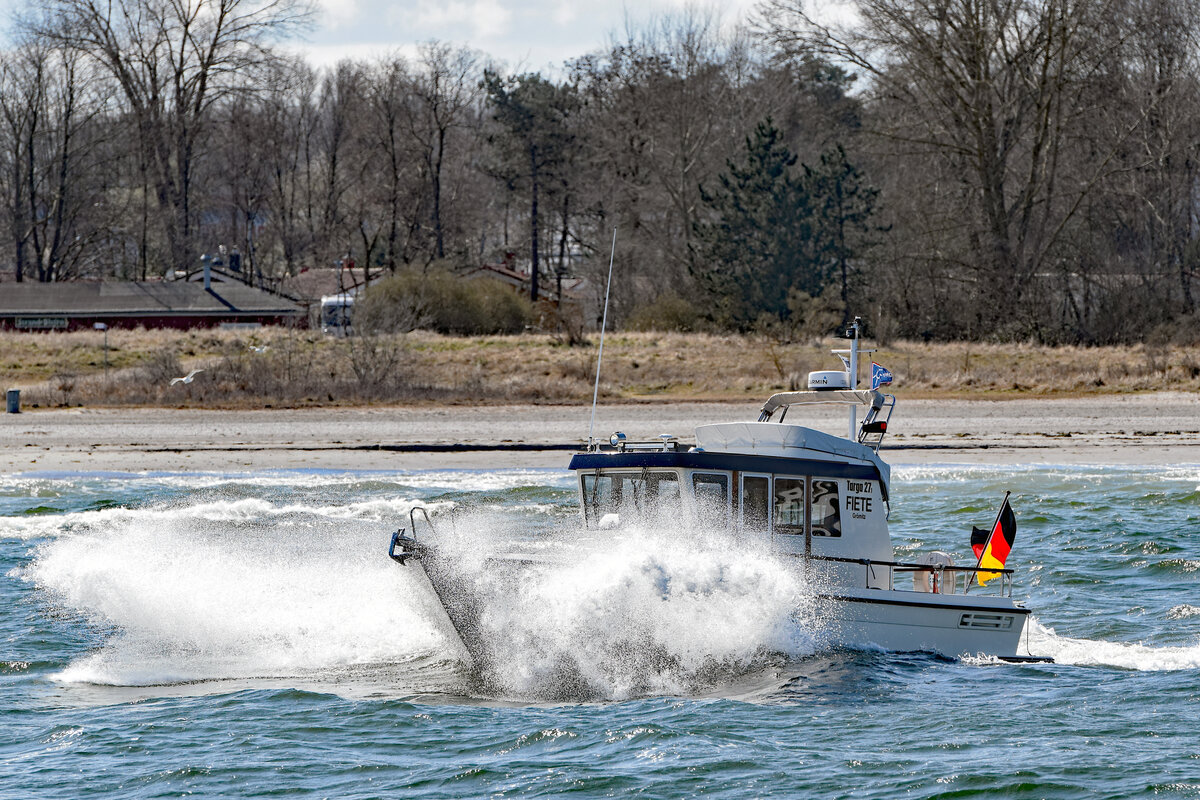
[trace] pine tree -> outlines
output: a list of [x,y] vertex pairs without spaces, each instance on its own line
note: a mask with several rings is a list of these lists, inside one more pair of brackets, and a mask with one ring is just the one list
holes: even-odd
[[821,265],[815,272],[840,282],[843,324],[848,323],[852,315],[850,307],[850,290],[855,271],[853,262],[869,244],[870,233],[881,230],[869,224],[879,191],[866,184],[861,172],[848,161],[844,148],[839,144],[822,154],[819,168],[805,167],[804,185],[813,204],[816,253]]
[[700,284],[715,298],[719,320],[746,330],[766,315],[782,321],[789,316],[788,293],[794,289],[811,293],[819,292],[824,278],[813,271],[812,232],[812,207],[804,185],[792,174],[797,159],[781,141],[781,134],[769,118],[758,124],[753,135],[746,140],[746,160],[741,165],[727,160],[727,171],[718,177],[719,187],[711,193],[701,187],[701,197],[710,210],[710,221],[697,226],[699,256],[694,274]]

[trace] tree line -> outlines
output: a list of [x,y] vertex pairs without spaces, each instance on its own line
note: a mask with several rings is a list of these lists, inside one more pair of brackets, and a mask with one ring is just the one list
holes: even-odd
[[[809,17],[801,0],[767,0],[745,24],[730,26],[699,10],[657,20],[546,73],[507,71],[477,51],[440,42],[422,43],[414,55],[346,61],[318,70],[280,45],[314,19],[300,0],[41,0],[14,27],[0,64],[0,263],[18,280],[145,279],[196,268],[219,245],[238,248],[245,275],[265,283],[349,258],[372,274],[422,275],[508,259],[547,277],[604,278],[613,228],[618,231],[612,318],[628,326],[804,333],[861,314],[876,337],[1106,343],[1187,334],[1195,320],[1200,204],[1199,0],[857,0],[838,24]],[[530,282],[535,301],[550,283]]]

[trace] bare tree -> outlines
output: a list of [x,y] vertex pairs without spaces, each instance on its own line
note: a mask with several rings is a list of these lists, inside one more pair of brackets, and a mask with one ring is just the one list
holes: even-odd
[[269,44],[307,21],[310,12],[302,0],[47,0],[44,17],[34,28],[41,36],[94,58],[115,80],[138,127],[138,139],[155,186],[158,208],[166,234],[172,267],[191,266],[194,250],[193,171],[200,139],[214,103],[243,85],[246,77],[270,58]]
[[430,184],[431,212],[434,240],[434,257],[440,260],[446,258],[445,235],[445,221],[443,217],[443,182],[448,142],[456,129],[464,128],[477,121],[482,98],[481,77],[478,57],[474,51],[434,41],[420,47],[420,60],[413,78],[412,87],[415,104],[414,113],[410,118],[410,134],[418,142]]
[[84,266],[90,249],[106,222],[106,202],[99,177],[100,149],[111,126],[100,121],[107,109],[103,92],[76,53],[51,47],[32,37],[10,52],[0,66],[0,118],[3,122],[3,168],[0,180],[5,186],[16,277],[19,282],[29,272],[42,282],[70,279]]
[[[426,265],[433,258],[428,241],[429,199],[428,159],[423,157],[421,140],[412,133],[419,112],[409,65],[401,57],[392,57],[378,64],[374,72],[369,94],[372,139],[369,145],[376,154],[375,181],[379,183],[378,211],[384,232],[382,264],[394,273],[398,267],[421,259]],[[377,180],[382,170],[383,181]]]
[[269,172],[271,224],[268,228],[269,244],[259,241],[260,257],[281,259],[282,265],[275,272],[293,276],[310,264],[315,243],[313,229],[309,221],[314,214],[315,189],[312,179],[318,157],[317,132],[319,121],[319,80],[316,72],[304,63],[278,64],[269,71],[265,91],[256,98],[258,126],[256,135],[263,144]]
[[[663,17],[640,29],[630,29],[604,51],[574,61],[572,71],[586,101],[582,132],[586,133],[587,171],[592,177],[575,204],[595,221],[592,245],[584,244],[584,252],[606,251],[612,224],[623,230],[619,261],[624,255],[624,279],[614,287],[613,304],[617,317],[665,291],[689,294],[694,257],[693,232],[704,213],[699,186],[711,182],[737,152],[756,123],[782,105],[795,105],[795,98],[774,77],[764,80],[767,68],[741,29],[725,27],[712,13],[691,11]],[[606,260],[593,277],[602,281]]]
[[[366,250],[374,250],[374,232],[366,232],[361,199],[363,170],[368,159],[360,146],[362,129],[358,122],[364,115],[368,76],[364,65],[345,59],[326,75],[321,85],[313,145],[317,146],[317,157],[309,162],[310,209],[308,218],[318,260],[329,263],[352,258],[354,240],[366,234]],[[364,251],[358,261],[365,270],[370,267],[370,252]]]
[[1116,196],[1134,201],[1119,204],[1120,213],[1114,221],[1118,229],[1137,230],[1143,272],[1160,271],[1174,281],[1182,311],[1190,315],[1196,308],[1192,285],[1200,258],[1200,213],[1194,191],[1200,176],[1200,8],[1197,0],[1146,0],[1128,5],[1126,26],[1131,34],[1123,39],[1122,73],[1119,77],[1119,104],[1109,102],[1110,117],[1128,124],[1130,119],[1140,121],[1123,154],[1123,169],[1105,188]]
[[580,106],[577,88],[571,83],[553,83],[535,72],[506,78],[488,70],[484,79],[495,122],[495,131],[491,141],[499,157],[495,172],[511,189],[519,185],[528,192],[530,208],[530,299],[536,303],[539,298],[542,218],[539,203],[546,186],[563,167],[574,144],[575,131],[569,122]]
[[918,0],[856,0],[857,20],[846,26],[826,26],[811,19],[796,0],[770,0],[765,11],[771,39],[782,47],[812,51],[850,65],[869,77],[872,95],[889,112],[876,117],[876,132],[903,150],[933,155],[942,187],[962,186],[934,199],[946,216],[941,224],[959,227],[958,258],[974,272],[976,310],[986,327],[1013,323],[1022,298],[1053,259],[1085,197],[1114,166],[1113,161],[1129,130],[1090,157],[1090,168],[1066,181],[1060,167],[1081,115],[1091,110],[1088,86],[1114,44],[1097,33],[1115,5],[1074,0]]

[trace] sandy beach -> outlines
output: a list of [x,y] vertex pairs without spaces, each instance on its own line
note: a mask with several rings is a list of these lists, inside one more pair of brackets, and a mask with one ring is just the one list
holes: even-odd
[[[343,408],[231,411],[75,408],[0,415],[0,472],[65,471],[245,471],[279,469],[392,469],[545,467],[566,466],[571,452],[587,439],[591,409],[577,406],[464,406]],[[1076,398],[993,401],[949,400],[900,400],[883,453],[892,464],[937,463],[1028,463],[1167,464],[1200,463],[1200,397],[1185,392]],[[604,439],[618,429],[634,440],[671,432],[687,442],[696,424],[757,418],[757,404],[683,404],[602,405],[596,413],[595,436]],[[844,436],[845,410],[833,409],[806,420],[823,430]]]

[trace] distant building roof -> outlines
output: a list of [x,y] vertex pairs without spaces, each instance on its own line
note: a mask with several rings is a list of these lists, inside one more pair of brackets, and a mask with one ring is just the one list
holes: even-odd
[[[315,268],[304,270],[296,275],[284,277],[280,281],[280,290],[288,295],[311,302],[317,301],[324,296],[341,293],[362,284],[363,280],[363,271],[359,269]],[[371,275],[372,280],[385,273],[379,272]]]
[[5,283],[0,290],[0,326],[33,329],[55,329],[84,327],[95,322],[105,322],[109,325],[159,327],[186,327],[214,325],[224,322],[256,322],[268,324],[307,318],[305,309],[292,301],[241,283],[214,283],[208,291],[199,282],[167,282]]
[[[484,263],[464,273],[463,277],[468,280],[480,278],[489,278],[501,281],[528,295],[530,278],[528,271],[520,271],[507,264],[488,264]],[[539,272],[539,290],[543,296],[553,298],[557,296],[556,275],[552,269]],[[576,299],[586,284],[586,280],[581,278],[563,278],[562,283],[563,296],[567,299]]]

